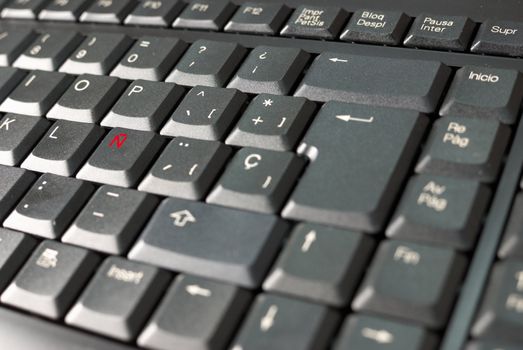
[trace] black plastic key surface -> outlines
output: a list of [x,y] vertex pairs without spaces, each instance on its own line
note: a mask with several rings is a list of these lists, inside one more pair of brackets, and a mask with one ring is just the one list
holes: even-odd
[[26,77],[9,95],[0,106],[0,112],[14,113],[32,116],[44,116],[69,86],[72,81],[72,77],[63,73],[51,72],[37,70],[29,73]]
[[220,140],[224,138],[238,115],[247,99],[247,95],[235,89],[229,89],[199,86],[196,86],[189,91],[161,130],[160,134],[168,136],[179,136],[207,140]]
[[124,34],[114,33],[93,33],[86,37],[82,43],[59,69],[62,72],[78,75],[85,74],[108,75],[110,71],[114,68],[124,54],[134,41]]
[[231,350],[248,350],[285,349],[305,350],[310,349],[322,349],[327,348],[338,322],[338,315],[332,310],[322,305],[310,303],[296,299],[291,299],[285,297],[262,294],[257,297],[236,338],[232,343]]
[[287,18],[291,11],[290,8],[283,4],[271,3],[245,2],[240,6],[234,15],[226,25],[224,31],[229,32],[233,32],[274,35],[277,34]]
[[162,81],[181,56],[187,45],[183,42],[175,38],[147,37],[142,37],[134,44],[111,73],[111,75],[130,80],[143,79],[157,81]]
[[56,71],[72,52],[80,43],[82,39],[81,35],[75,32],[53,31],[41,33],[16,60],[12,65],[15,67],[31,70],[37,69],[49,71]]
[[91,124],[73,122],[60,120],[54,123],[36,146],[22,164],[21,167],[38,172],[45,173],[52,173],[64,176],[73,176],[82,165],[104,134],[104,130],[97,125]]
[[444,326],[450,313],[466,267],[466,258],[449,249],[423,245],[409,242],[388,240],[381,243],[358,292],[352,302],[352,309],[361,312],[370,312],[395,317],[413,322],[420,323],[430,328],[440,328]]
[[523,76],[516,70],[499,69],[486,67],[474,66],[466,66],[461,68],[457,71],[455,76],[439,111],[440,115],[445,116],[470,117],[483,118],[497,118],[502,122],[508,124],[514,124],[518,120],[519,114],[519,109],[523,95]]
[[133,262],[117,257],[110,257],[105,260],[76,303],[66,316],[65,320],[67,324],[72,325],[124,341],[129,341],[136,337],[142,326],[147,320],[153,308],[167,286],[169,275],[165,272],[154,267]]
[[202,278],[184,275],[179,275],[175,280],[149,322],[138,339],[139,345],[161,350],[169,350],[175,348],[188,350],[207,349],[223,349],[227,345],[247,307],[251,297],[247,291],[234,286],[208,280]]
[[215,141],[207,141],[178,137],[170,142],[139,186],[139,190],[156,194],[196,200],[202,199],[206,194],[220,173],[232,150],[222,143]]
[[246,147],[252,147],[282,151],[289,151],[294,149],[310,120],[311,120],[316,107],[314,103],[304,98],[265,94],[262,94],[255,97],[250,103],[240,119],[236,126],[231,132],[226,140],[227,144]]
[[316,58],[295,92],[295,96],[302,96],[314,101],[327,101],[332,100],[377,106],[396,107],[417,110],[421,112],[433,112],[437,105],[451,72],[450,68],[436,61],[420,61],[405,59],[373,57],[327,52],[321,54]]
[[77,122],[94,123],[103,118],[126,87],[125,81],[112,77],[87,74],[83,74],[77,78],[49,111],[46,116],[51,119],[57,119],[68,120]]
[[403,43],[406,47],[412,47],[434,49],[440,49],[460,51],[464,51],[467,49],[475,27],[475,24],[469,18],[462,16],[447,16],[428,14],[423,14],[416,17]]
[[29,29],[19,28],[15,30],[5,30],[0,32],[0,66],[10,66],[27,47],[33,41],[36,36],[36,33]]
[[354,349],[363,350],[432,350],[436,349],[437,339],[432,333],[427,331],[421,327],[416,325],[394,321],[377,317],[361,315],[353,315],[348,317],[345,321],[333,350],[350,350]]
[[128,255],[131,259],[141,261],[177,271],[220,280],[248,287],[259,286],[280,245],[288,225],[276,216],[266,215],[214,206],[207,204],[179,199],[169,198],[162,202],[137,242]]
[[235,43],[231,43],[203,40],[197,40],[192,44],[171,73],[166,79],[166,82],[173,82],[180,85],[191,86],[202,85],[216,87],[220,87],[224,86],[237,68],[246,52],[246,49]]
[[293,48],[282,48],[266,46],[259,46],[250,52],[246,59],[228,85],[229,88],[236,88],[247,93],[268,93],[285,95],[288,94],[302,72],[310,56],[309,54],[299,49]]
[[39,178],[19,202],[15,209],[7,218],[4,222],[5,227],[47,238],[54,239],[61,236],[70,223],[86,202],[93,190],[93,186],[85,182],[72,178],[67,178],[52,174],[44,174]]
[[340,37],[341,40],[377,44],[394,45],[398,45],[408,27],[410,20],[408,16],[401,12],[395,11],[380,11],[365,9],[355,11]]
[[138,191],[105,185],[100,187],[89,201],[69,228],[62,237],[63,242],[77,245],[109,254],[119,255],[126,252],[128,247],[137,235],[156,206],[158,201],[156,197]]
[[136,80],[131,83],[102,121],[100,125],[108,127],[124,127],[130,129],[148,131],[156,131],[168,117],[171,111],[181,98],[184,92],[183,88],[171,83],[156,82],[144,80]]
[[282,36],[301,37],[321,39],[335,39],[348,18],[348,13],[341,8],[328,6],[314,6],[302,5],[295,10],[280,33]]
[[49,0],[11,0],[3,6],[1,13],[1,18],[26,19],[36,19],[39,13],[44,7]]
[[289,152],[281,152],[251,148],[243,148],[235,154],[206,200],[207,202],[240,209],[245,209],[265,213],[275,213],[279,211],[301,172],[305,164],[304,160]]
[[230,2],[226,0],[202,0],[192,0],[187,5],[180,15],[174,21],[172,26],[176,28],[204,29],[209,30],[221,30],[234,12],[236,7]]
[[0,184],[0,220],[3,220],[24,194],[36,178],[36,176],[32,173],[23,169],[8,167],[0,165],[0,178],[3,180]]
[[81,14],[90,4],[92,0],[53,0],[39,13],[38,20],[63,21],[74,22],[78,20]]
[[491,192],[489,188],[476,181],[432,175],[420,175],[412,178],[408,184],[394,216],[391,220],[386,232],[389,237],[440,244],[462,250],[471,249],[474,244],[483,220],[483,215],[489,203]]
[[135,8],[125,19],[124,23],[127,25],[154,26],[166,27],[171,25],[176,16],[180,13],[185,6],[182,1],[174,0],[142,0]]
[[507,350],[520,350],[520,345],[516,342],[510,344],[503,340],[499,341],[494,340],[492,341],[473,341],[468,343],[464,350],[500,350],[498,349]]
[[99,258],[93,253],[81,248],[66,245],[53,241],[43,241],[36,249],[13,281],[1,296],[0,300],[4,303],[43,316],[54,319],[61,318],[67,311],[98,264]]
[[498,255],[500,259],[513,258],[523,260],[523,209],[523,194],[519,193],[516,197],[510,213],[509,220],[505,231],[504,236],[498,251]]
[[21,267],[26,261],[28,256],[36,245],[37,241],[32,236],[18,232],[0,228],[0,292],[2,292],[7,285],[11,282],[11,280]]
[[24,71],[14,68],[10,67],[0,67],[0,101],[4,101],[7,96],[14,90],[26,75]]
[[383,227],[420,141],[428,120],[417,112],[332,102],[328,102],[322,107],[298,149],[298,153],[307,157],[311,161],[283,211],[284,217],[358,230],[377,232]]
[[350,301],[370,258],[373,252],[374,243],[369,237],[358,233],[336,229],[325,226],[302,223],[296,226],[292,232],[289,240],[263,285],[264,290],[281,293],[304,298],[334,306],[344,306]]
[[479,53],[517,57],[523,56],[523,23],[521,22],[507,21],[495,19],[490,19],[482,23],[471,47],[471,52]]
[[163,139],[157,135],[151,132],[146,132],[120,128],[114,128],[109,132],[90,157],[87,162],[80,170],[76,176],[81,179],[118,186],[127,187],[133,186],[141,177],[160,149],[163,143]]
[[136,0],[96,0],[80,15],[80,21],[83,22],[108,23],[117,24],[121,23],[125,18],[134,8],[137,4]]
[[473,179],[488,183],[496,180],[504,156],[505,150],[510,140],[510,128],[494,119],[484,119],[461,117],[442,117],[435,122],[424,149],[416,167],[416,172]]

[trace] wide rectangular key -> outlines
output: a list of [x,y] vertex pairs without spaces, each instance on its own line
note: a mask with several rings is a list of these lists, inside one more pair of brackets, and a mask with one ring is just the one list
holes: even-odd
[[10,66],[35,38],[38,35],[30,29],[19,28],[15,30],[5,30],[0,32],[0,66]]
[[143,174],[156,155],[163,143],[163,139],[154,133],[119,128],[115,128],[110,131],[77,174],[78,178],[96,182],[125,187],[133,186]]
[[22,265],[26,262],[27,258],[35,246],[37,242],[35,238],[29,235],[22,233],[1,228],[0,229],[0,292],[2,292],[6,286],[10,283],[12,278],[18,271]]
[[502,55],[514,57],[518,57],[523,56],[523,22],[508,21],[496,19],[491,19],[482,23],[475,38],[471,48],[471,52],[495,55]]
[[0,220],[3,220],[30,186],[36,178],[36,177],[33,173],[20,168],[8,167],[0,165],[0,179],[3,179],[0,183]]
[[284,217],[372,232],[377,232],[383,227],[415,154],[427,123],[427,118],[414,111],[373,107],[335,102],[328,102],[321,109],[298,149],[299,153],[308,157],[311,161],[283,211]]
[[21,200],[14,210],[3,223],[5,227],[47,238],[54,239],[62,235],[69,224],[87,200],[93,190],[93,186],[91,184],[72,178],[63,177],[52,174],[44,174],[38,179]]
[[350,301],[371,256],[374,248],[374,243],[370,237],[359,233],[331,228],[327,226],[301,223],[297,225],[292,232],[281,254],[275,263],[273,269],[264,282],[263,287],[266,291],[276,292],[309,299],[313,301],[339,307],[344,306]]
[[72,224],[62,237],[63,242],[77,245],[109,254],[118,255],[124,253],[140,231],[143,226],[156,206],[158,201],[156,197],[134,190],[105,185],[100,187],[85,206]]
[[330,52],[326,52],[321,54],[316,58],[295,92],[295,96],[302,96],[312,100],[325,102],[331,100],[378,106],[396,107],[417,110],[423,112],[433,112],[437,105],[451,72],[450,68],[436,61],[427,61],[352,55]]
[[110,257],[105,260],[76,303],[65,318],[67,324],[72,325],[124,341],[129,341],[135,338],[142,326],[146,321],[156,303],[164,291],[169,280],[169,274],[155,267],[129,261],[119,257]]
[[121,23],[128,14],[137,4],[136,0],[96,0],[80,15],[80,21],[83,22],[108,23],[117,24]]
[[53,319],[62,318],[90,276],[97,266],[99,259],[94,253],[84,249],[66,245],[53,241],[43,241],[36,249],[24,266],[1,296],[0,300],[9,305]]
[[135,8],[125,19],[124,23],[127,25],[148,26],[156,26],[165,27],[170,26],[173,21],[186,5],[181,0],[142,0]]
[[185,349],[220,349],[225,348],[234,332],[246,309],[251,298],[248,292],[235,286],[221,283],[193,276],[179,275],[175,280],[149,322],[138,339],[138,344],[145,347],[163,350],[170,350],[174,348]]
[[40,11],[46,4],[49,0],[10,0],[7,4],[3,6],[1,13],[1,18],[27,19],[36,19]]
[[227,0],[193,0],[188,3],[186,7],[173,23],[173,27],[178,28],[204,29],[209,30],[221,30],[234,12],[236,6]]
[[361,312],[375,313],[398,318],[413,322],[421,323],[431,328],[437,329],[444,326],[451,311],[453,303],[459,289],[466,266],[466,259],[461,255],[449,249],[401,241],[386,240],[380,245],[358,292],[352,302],[352,309]]
[[277,252],[287,229],[287,224],[277,217],[230,209],[197,202],[171,198],[163,201],[137,242],[129,254],[130,258],[177,271],[225,281],[248,287],[258,287]]
[[291,11],[290,8],[283,4],[276,3],[246,2],[241,5],[225,27],[223,31],[230,32],[235,32],[272,35],[276,35]]
[[93,124],[80,123],[61,120],[54,123],[36,146],[22,164],[21,167],[31,170],[43,173],[52,173],[64,176],[70,176],[74,175],[97,144],[99,140],[103,137],[104,131],[100,126]]
[[38,18],[39,20],[60,21],[76,22],[79,18],[81,14],[90,4],[92,0],[52,0],[45,8],[40,11]]
[[235,350],[252,350],[285,349],[303,350],[316,349],[326,349],[331,340],[338,323],[338,315],[331,309],[325,306],[279,296],[261,294],[256,299],[230,349]]

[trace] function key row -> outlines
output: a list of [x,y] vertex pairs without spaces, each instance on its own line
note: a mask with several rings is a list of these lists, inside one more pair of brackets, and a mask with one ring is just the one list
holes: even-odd
[[518,57],[523,55],[523,23],[499,20],[488,20],[480,25],[477,35],[473,38],[477,24],[467,17],[432,14],[421,14],[413,19],[402,12],[371,10],[363,9],[350,13],[341,8],[328,6],[311,6],[303,5],[293,10],[283,4],[249,2],[238,7],[226,0],[213,1],[205,0],[193,0],[187,3],[180,1],[150,0],[52,0],[12,0],[3,7],[1,18],[16,18],[58,21],[79,21],[83,22],[121,24],[136,26],[156,26],[253,34],[270,35],[374,44],[428,49],[456,51],[461,52],[469,50],[475,53]]

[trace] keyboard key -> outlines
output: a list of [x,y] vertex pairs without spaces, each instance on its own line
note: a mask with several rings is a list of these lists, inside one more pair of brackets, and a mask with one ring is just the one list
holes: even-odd
[[53,319],[60,319],[69,308],[97,265],[99,258],[94,254],[84,249],[65,245],[52,241],[44,241],[38,247],[10,285],[1,296],[2,302],[15,307]]
[[293,150],[311,119],[315,110],[315,104],[303,98],[264,94],[255,97],[251,102],[243,114],[237,125],[227,138],[226,143],[231,145],[247,147],[252,147],[282,151],[288,151]]
[[91,181],[125,187],[131,187],[138,181],[162,146],[163,139],[153,133],[119,128],[115,128],[110,131],[99,145],[87,162],[80,170],[77,175],[78,178]]
[[469,342],[466,347],[465,350],[519,350],[520,346],[516,343],[509,344],[503,341],[497,341],[479,342],[473,341],[475,342]]
[[228,85],[229,88],[235,88],[248,93],[269,93],[285,95],[289,93],[291,89],[295,84],[297,80],[309,59],[310,55],[300,49],[290,48],[284,48],[265,46],[259,46],[252,50]]
[[125,79],[133,80],[140,79],[159,81],[163,80],[168,73],[181,56],[187,45],[180,40],[174,38],[146,37],[142,37],[135,43],[112,72],[111,75]]
[[197,202],[169,198],[162,202],[137,242],[129,254],[130,258],[181,272],[225,281],[251,288],[259,285],[277,252],[287,229],[287,224],[275,216],[265,215],[219,207]]
[[109,257],[104,262],[86,288],[77,302],[65,318],[67,324],[72,325],[124,341],[129,341],[133,339],[147,320],[154,306],[167,286],[169,279],[169,274],[154,267],[133,262],[117,257]]
[[130,129],[148,131],[156,131],[165,121],[174,107],[181,98],[185,90],[181,87],[170,83],[156,82],[144,80],[137,80],[131,83],[131,84],[114,105],[111,110],[102,121],[101,125],[107,127],[125,127]]
[[389,237],[441,244],[463,250],[471,249],[475,242],[481,226],[484,213],[489,203],[490,195],[490,190],[486,187],[475,181],[431,175],[420,175],[412,178],[409,182],[394,216],[386,232]]
[[51,173],[64,176],[71,176],[75,174],[104,135],[104,130],[98,125],[73,122],[60,120],[54,123],[42,139],[36,146],[22,164],[23,168],[43,173]]
[[0,228],[0,292],[4,290],[7,285],[11,282],[11,280],[25,262],[38,241],[29,235],[18,232]]
[[0,31],[0,66],[10,66],[27,47],[33,41],[36,36],[36,33],[29,29],[18,29],[14,30]]
[[133,42],[130,38],[123,34],[111,33],[95,33],[88,36],[59,69],[62,72],[78,75],[85,74],[108,75]]
[[45,32],[38,37],[18,58],[14,63],[13,66],[20,68],[31,70],[37,69],[51,71],[56,71],[72,52],[81,42],[82,36],[75,32]]
[[370,312],[395,317],[406,320],[420,323],[431,328],[439,328],[445,325],[464,274],[466,265],[464,257],[448,249],[398,241],[386,241],[381,244],[362,284],[352,303],[352,308],[357,311]]
[[479,53],[517,57],[523,56],[523,23],[510,21],[496,20],[487,20],[482,23],[471,47],[471,52]]
[[54,239],[60,237],[87,200],[93,190],[93,185],[73,178],[62,177],[54,174],[43,174],[29,190],[13,211],[4,222],[5,227],[47,238]]
[[156,206],[158,201],[156,197],[133,190],[104,185],[100,187],[83,209],[70,227],[61,238],[63,242],[77,245],[109,254],[117,255],[125,253]]
[[133,0],[96,0],[86,11],[81,14],[80,19],[81,22],[111,23],[118,24],[122,22],[125,18],[134,8],[138,4]]
[[509,341],[514,341],[520,345],[523,340],[523,336],[521,329],[523,322],[523,314],[521,310],[521,304],[523,296],[523,265],[521,261],[508,261],[495,263],[488,281],[483,299],[475,320],[472,326],[471,333],[473,337],[483,339],[491,339]]
[[161,135],[187,137],[208,140],[220,140],[224,138],[241,110],[248,96],[235,89],[211,88],[213,87],[196,86],[189,91],[160,132]]
[[169,143],[140,185],[139,190],[156,194],[196,200],[200,200],[205,196],[224,166],[232,150],[221,142],[211,141],[205,141],[178,137]]
[[45,116],[48,111],[60,97],[68,87],[72,81],[72,77],[62,73],[42,71],[37,70],[30,73],[9,95],[0,106],[0,111],[10,113],[15,113],[33,116]]
[[7,96],[14,90],[26,75],[24,71],[9,67],[0,67],[0,101],[4,101]]
[[304,160],[289,152],[280,152],[250,148],[244,148],[236,153],[206,200],[209,203],[213,203],[240,209],[245,209],[265,213],[275,213],[279,211],[300,174],[305,164]]
[[65,21],[76,22],[79,18],[81,14],[90,4],[92,0],[53,0],[40,12],[38,18],[39,20],[60,21]]
[[338,322],[338,316],[330,309],[321,305],[308,303],[304,301],[263,294],[258,296],[230,350],[248,349],[253,350],[278,349],[325,349],[330,342]]
[[378,106],[396,107],[417,110],[421,112],[432,112],[436,107],[451,72],[450,68],[438,62],[432,61],[419,61],[403,59],[361,56],[331,53],[322,53],[314,61],[296,91],[294,96],[301,96],[312,100],[325,102],[331,100]]
[[348,18],[348,13],[342,9],[337,7],[321,6],[323,7],[302,5],[297,8],[293,13],[285,26],[280,33],[282,36],[301,37],[320,39],[335,39]]
[[50,124],[45,118],[36,118],[27,116],[11,114],[6,114],[0,121],[0,164],[12,166],[19,164],[31,150],[45,132]]
[[475,66],[465,66],[457,71],[449,90],[439,112],[443,116],[495,118],[506,124],[513,124],[517,121],[519,114],[518,110],[523,96],[523,80],[522,76],[518,71]]
[[504,236],[498,251],[498,255],[500,259],[514,258],[519,259],[523,258],[523,214],[523,194],[520,193],[516,195],[507,226],[505,230]]
[[124,23],[128,25],[151,26],[160,26],[165,27],[169,26],[180,13],[184,7],[184,3],[182,1],[172,0],[142,0],[126,18]]
[[85,74],[78,77],[53,107],[47,112],[47,117],[51,119],[60,119],[88,123],[96,123],[104,116],[125,89],[127,84],[122,80],[112,77]]
[[434,49],[440,49],[460,51],[464,51],[467,49],[475,27],[475,24],[469,18],[461,16],[442,16],[425,14],[416,17],[403,43],[406,47],[412,47]]
[[416,172],[474,179],[485,182],[495,182],[504,156],[505,150],[510,139],[510,128],[493,119],[485,119],[461,117],[442,117],[435,122],[424,150],[416,167]]
[[223,349],[227,345],[247,307],[251,297],[248,292],[233,286],[191,276],[179,275],[169,290],[155,313],[138,339],[139,345],[150,348],[168,350],[175,348],[184,349]]
[[28,189],[36,178],[36,176],[32,173],[23,169],[4,166],[0,165],[0,177],[2,180],[0,183],[0,220],[3,220]]
[[7,4],[3,6],[1,13],[1,18],[29,19],[36,19],[40,11],[46,4],[48,0],[10,0]]
[[355,11],[340,37],[341,40],[376,44],[393,45],[399,45],[409,25],[410,18],[402,12],[390,11],[377,11],[364,9]]
[[234,15],[224,28],[224,31],[229,32],[233,32],[276,35],[291,11],[286,5],[275,3],[264,3],[248,2],[241,5]]
[[328,102],[321,109],[298,149],[299,154],[307,156],[311,161],[283,211],[283,217],[372,232],[378,232],[383,227],[413,158],[427,124],[427,119],[414,111],[380,108],[334,102]]
[[176,67],[166,79],[166,82],[173,82],[180,85],[191,86],[202,85],[216,87],[223,87],[237,68],[246,52],[246,49],[235,43],[229,43],[204,40],[198,40],[193,43],[179,62]]
[[233,4],[226,0],[191,0],[188,4],[184,11],[176,18],[172,27],[179,28],[204,29],[217,31],[221,30],[232,15],[236,9]]
[[338,339],[333,350],[347,350],[351,349],[374,350],[432,350],[436,349],[437,340],[433,334],[428,332],[419,326],[398,322],[371,316],[359,315],[353,315],[348,317],[345,321]]
[[299,224],[294,229],[283,251],[263,285],[264,290],[292,295],[335,306],[344,306],[350,301],[369,259],[373,252],[373,241],[367,236],[353,232],[330,228],[326,226],[307,224]]

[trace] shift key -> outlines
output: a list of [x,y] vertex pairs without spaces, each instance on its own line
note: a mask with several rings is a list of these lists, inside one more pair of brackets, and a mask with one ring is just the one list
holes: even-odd
[[382,229],[415,155],[429,118],[415,111],[366,106],[336,102],[328,102],[323,106],[298,149],[298,153],[307,156],[311,162],[283,211],[284,217],[369,232],[376,232]]

